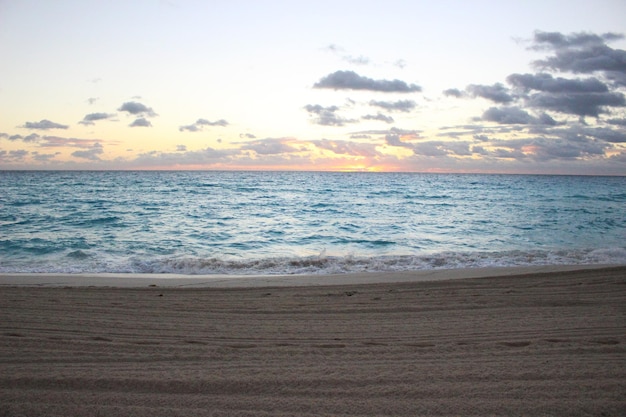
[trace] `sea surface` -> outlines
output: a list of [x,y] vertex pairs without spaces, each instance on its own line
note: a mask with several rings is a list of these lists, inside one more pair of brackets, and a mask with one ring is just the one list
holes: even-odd
[[626,177],[373,173],[251,172],[19,172],[0,172],[0,272],[234,274],[310,274],[556,264],[626,264]]

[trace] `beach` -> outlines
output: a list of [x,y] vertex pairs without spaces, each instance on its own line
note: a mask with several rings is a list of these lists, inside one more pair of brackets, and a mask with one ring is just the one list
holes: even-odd
[[445,270],[416,272],[276,277],[232,277],[118,276],[114,274],[75,276],[64,274],[2,275],[0,281],[0,416],[382,416],[489,416],[623,416],[626,412],[626,266],[578,266]]

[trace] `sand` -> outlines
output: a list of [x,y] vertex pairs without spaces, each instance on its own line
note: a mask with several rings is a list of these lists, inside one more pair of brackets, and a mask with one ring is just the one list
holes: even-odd
[[338,277],[275,278],[246,284],[241,279],[201,278],[182,284],[173,277],[136,277],[132,285],[118,276],[91,277],[88,286],[71,283],[75,276],[0,276],[0,416],[516,416],[626,416],[626,267],[442,271],[432,274],[372,274]]

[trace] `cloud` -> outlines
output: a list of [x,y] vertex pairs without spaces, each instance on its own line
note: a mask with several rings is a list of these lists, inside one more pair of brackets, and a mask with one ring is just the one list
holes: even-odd
[[99,161],[100,159],[99,155],[103,154],[103,146],[99,143],[94,143],[89,149],[76,151],[71,154],[74,157],[86,159],[92,161]]
[[44,119],[38,122],[25,122],[25,124],[19,127],[30,129],[45,130],[54,129],[68,129],[69,126],[56,123],[46,119]]
[[565,113],[577,115],[582,117],[587,116],[598,117],[603,113],[608,113],[607,107],[622,107],[626,106],[626,100],[623,94],[618,92],[608,92],[606,93],[585,93],[581,94],[575,93],[540,93],[530,96],[527,101],[528,106]]
[[40,137],[39,146],[42,147],[67,147],[84,149],[88,149],[101,142],[101,139],[89,139],[73,138],[69,138],[54,136],[44,136]]
[[140,117],[135,120],[130,124],[128,125],[131,127],[152,127],[152,125],[150,121],[143,117]]
[[194,123],[190,125],[182,126],[179,127],[179,131],[185,131],[194,132],[201,131],[204,126],[219,126],[224,127],[230,125],[227,121],[223,119],[218,120],[214,122],[201,118]]
[[87,125],[92,125],[96,124],[93,122],[100,120],[105,120],[115,116],[115,115],[104,113],[92,113],[85,115],[83,119],[77,123]]
[[16,162],[23,161],[27,155],[28,156],[30,152],[25,150],[14,150],[8,151],[4,150],[0,150],[0,161],[5,162]]
[[530,49],[541,50],[552,50],[555,54],[545,59],[533,61],[534,66],[541,69],[550,69],[556,71],[578,73],[585,73],[602,72],[606,77],[615,81],[620,85],[626,85],[626,51],[611,48],[605,43],[625,38],[622,34],[609,33],[598,35],[590,33],[575,33],[567,35],[556,32],[536,32]]
[[339,89],[356,90],[364,90],[380,92],[394,92],[403,93],[418,92],[422,91],[421,87],[415,84],[409,84],[400,80],[376,80],[361,76],[352,71],[337,71],[324,77],[318,82],[314,84],[313,88],[323,88],[339,90]]
[[578,79],[567,79],[559,77],[555,79],[552,75],[543,73],[537,74],[512,74],[507,77],[507,82],[515,87],[521,88],[526,91],[533,90],[556,93],[603,93],[609,91],[608,86],[596,78]]
[[497,103],[505,104],[514,101],[515,97],[510,94],[510,90],[500,83],[497,83],[491,86],[485,85],[478,85],[472,84],[467,87],[466,90],[469,94],[475,97],[481,97],[493,101]]
[[130,102],[126,102],[121,105],[118,111],[126,112],[130,114],[135,116],[139,115],[145,117],[153,117],[157,115],[152,109],[141,103],[132,101]]
[[239,149],[244,150],[250,150],[259,155],[269,155],[289,153],[298,151],[298,149],[290,144],[295,140],[288,138],[265,138],[267,139],[258,140],[251,142],[247,142]]
[[369,157],[382,156],[376,149],[376,145],[372,144],[367,144],[350,141],[322,139],[318,140],[310,141],[318,148],[331,151],[338,155],[347,155]]
[[9,135],[5,133],[1,133],[0,137],[4,137],[10,141],[16,141],[20,140],[27,143],[31,143],[39,141],[41,138],[40,134],[34,133],[26,136],[18,135],[20,134]]
[[330,44],[326,49],[328,51],[339,56],[343,60],[351,64],[358,65],[367,65],[371,62],[369,58],[362,55],[356,56],[351,55],[346,53],[344,49],[334,44]]
[[368,103],[372,106],[380,107],[388,111],[392,111],[409,112],[416,107],[416,102],[412,100],[401,100],[393,102],[387,101],[382,101],[372,100]]
[[450,88],[452,89],[447,89],[443,91],[444,96],[459,98],[463,97],[466,94],[460,90],[456,88]]
[[481,118],[482,120],[494,122],[501,124],[542,124],[554,126],[558,123],[550,116],[544,113],[539,117],[532,116],[526,111],[516,106],[510,107],[499,107],[501,108],[492,107],[484,112]]
[[389,124],[394,122],[394,119],[391,117],[383,114],[379,112],[375,115],[367,114],[369,115],[362,116],[363,121],[364,120],[373,120],[382,121]]
[[308,105],[304,106],[304,109],[311,115],[318,116],[313,118],[313,123],[325,126],[343,126],[348,123],[353,123],[357,120],[347,119],[343,118],[336,114],[340,107],[335,106],[331,106],[325,107],[318,104],[314,105]]
[[91,97],[86,100],[88,104],[92,105],[98,100],[100,99],[97,97]]
[[36,151],[32,151],[34,152],[31,152],[32,157],[35,161],[44,162],[48,162],[55,158],[57,156],[61,154],[60,152],[56,152],[51,154],[43,154]]
[[252,134],[248,133],[242,133],[238,136],[241,138],[252,139],[256,139],[256,136]]

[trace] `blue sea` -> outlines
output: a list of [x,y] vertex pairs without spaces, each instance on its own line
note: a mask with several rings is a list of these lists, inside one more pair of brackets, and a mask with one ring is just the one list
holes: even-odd
[[154,273],[195,274],[314,274],[556,264],[626,264],[626,177],[496,175],[387,173],[249,172],[22,172],[0,171],[0,273]]

